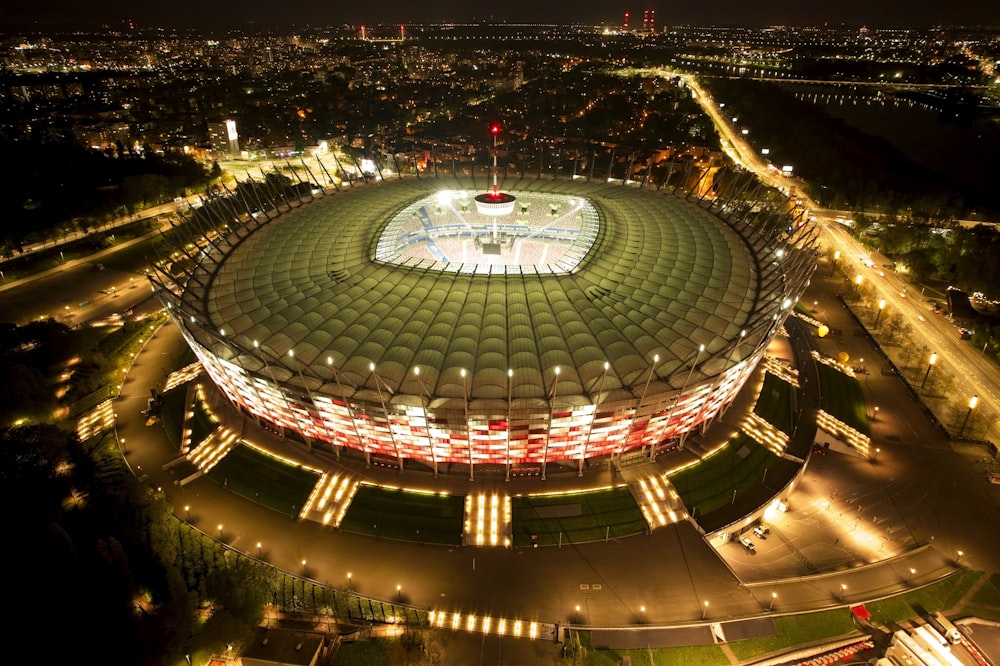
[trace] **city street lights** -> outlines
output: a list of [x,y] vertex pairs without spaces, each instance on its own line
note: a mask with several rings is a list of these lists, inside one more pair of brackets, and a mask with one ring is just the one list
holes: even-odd
[[401,585],[397,583],[396,589],[397,587],[397,599],[401,604]]
[[964,432],[965,428],[973,410],[976,406],[978,402],[978,396],[974,395],[969,401],[968,410],[963,420],[963,422],[959,432],[960,437]]
[[907,583],[908,583],[912,582],[912,578],[916,573],[916,569],[910,566],[909,571],[909,578],[907,579]]
[[257,541],[258,558],[262,560],[262,543]]
[[186,515],[186,522],[190,524],[190,506],[185,504],[184,508]]
[[223,534],[223,525],[219,523],[218,527],[219,537],[220,541],[224,541]]
[[937,354],[933,352],[930,356],[927,370],[926,371],[921,384],[921,388],[923,388],[934,365],[935,365],[937,358]]
[[773,610],[773,606],[778,593],[772,591],[771,596],[771,600],[768,609],[769,612]]
[[352,574],[351,572],[347,572],[347,577],[349,589],[349,591],[352,591]]
[[303,575],[305,576],[307,569],[307,561],[306,559],[302,559],[302,563]]
[[701,619],[704,620],[706,619],[707,611],[709,605],[709,601],[706,600],[703,602],[702,615]]
[[878,304],[878,311],[875,318],[874,327],[877,328],[881,314],[885,307],[886,303],[885,298],[881,298]]

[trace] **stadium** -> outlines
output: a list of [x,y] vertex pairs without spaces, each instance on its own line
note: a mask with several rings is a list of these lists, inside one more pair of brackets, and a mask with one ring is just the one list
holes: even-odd
[[807,285],[814,266],[814,229],[787,199],[761,193],[746,174],[717,175],[699,198],[690,191],[587,178],[515,178],[485,197],[483,182],[457,177],[380,177],[327,190],[301,180],[295,188],[276,176],[247,182],[195,211],[184,225],[200,236],[149,273],[154,290],[215,385],[235,407],[286,436],[368,463],[462,474],[578,471],[597,458],[615,462],[640,450],[651,459],[709,425],[736,397]]

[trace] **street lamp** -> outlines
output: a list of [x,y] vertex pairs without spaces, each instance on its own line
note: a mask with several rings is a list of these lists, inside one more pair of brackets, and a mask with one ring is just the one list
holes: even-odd
[[223,525],[219,523],[218,528],[219,536],[220,540],[224,540],[223,535]]
[[307,561],[306,559],[302,559],[303,576],[304,575],[305,575],[307,568],[306,570],[307,565]]
[[643,605],[644,606],[640,606],[640,614],[639,618],[640,622],[644,619],[643,618],[645,611],[645,606]]
[[875,319],[874,326],[877,328],[881,314],[885,307],[886,303],[885,299],[883,298],[879,300],[878,308],[879,308]]
[[262,543],[257,541],[258,558],[262,560]]
[[932,369],[937,359],[937,353],[932,353],[929,359],[929,363],[921,384],[921,388],[923,388]]
[[184,508],[186,515],[186,522],[190,524],[190,506],[185,504]]
[[703,603],[702,614],[702,620],[705,620],[706,618],[707,613],[707,609],[709,605],[709,601],[705,600]]
[[957,556],[955,560],[955,564],[958,565],[959,562],[964,553],[961,549],[957,551]]
[[400,603],[401,601],[401,585],[397,583],[396,589],[397,587],[397,598]]
[[349,589],[349,591],[352,590],[352,574],[351,572],[347,572],[347,577]]
[[963,436],[962,435],[973,410],[976,406],[978,402],[978,396],[974,395],[969,401],[968,410],[963,421],[962,425],[960,429],[959,436]]
[[855,284],[855,301],[860,297],[860,288],[863,281],[863,276],[859,273],[854,280]]
[[576,605],[575,608],[575,614],[576,622],[579,623],[580,619],[580,612],[581,608],[580,605]]
[[908,583],[911,582],[913,577],[916,573],[916,569],[910,566],[909,571],[910,577],[907,581]]
[[833,261],[831,267],[831,276],[834,275],[835,270],[837,261],[839,261],[841,254],[842,253],[838,250],[834,252]]
[[880,452],[880,448],[876,447],[875,449],[875,453],[872,459],[872,462],[875,462],[877,459],[878,455]]
[[769,612],[773,610],[773,606],[778,593],[772,591],[771,596],[771,600],[768,609]]
[[847,589],[847,585],[846,584],[842,584],[840,585],[841,595],[842,599],[845,594]]

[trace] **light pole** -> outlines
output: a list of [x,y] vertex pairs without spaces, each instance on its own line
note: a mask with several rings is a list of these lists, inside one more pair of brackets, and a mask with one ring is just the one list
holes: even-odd
[[778,593],[772,591],[771,596],[771,600],[768,609],[769,612],[773,610],[773,606]]
[[352,591],[352,574],[351,572],[347,572],[347,579],[348,581],[349,591]]
[[642,622],[643,620],[644,615],[645,611],[645,607],[644,605],[640,607],[640,612],[639,621]]
[[303,576],[305,576],[307,569],[307,560],[302,558],[302,562]]
[[873,464],[877,459],[878,455],[880,452],[880,448],[876,447],[875,450],[874,457],[873,455],[872,459]]
[[879,300],[878,308],[879,308],[875,319],[874,326],[876,329],[878,326],[879,320],[883,310],[884,310],[886,303],[885,299],[883,298]]
[[957,555],[955,561],[956,566],[957,566],[961,558],[964,554],[965,553],[961,550],[957,550]]
[[262,543],[257,541],[258,558],[262,560]]
[[910,566],[909,571],[909,577],[907,580],[908,584],[912,582],[912,579],[916,573],[916,569]]
[[705,600],[703,603],[702,614],[701,620],[706,620],[707,610],[709,606],[709,601]]
[[219,537],[220,541],[224,541],[223,534],[223,525],[219,523],[218,527]]
[[833,261],[831,265],[831,276],[833,276],[835,272],[837,262],[838,262],[842,253],[838,250],[834,252]]
[[860,297],[860,291],[861,285],[863,281],[863,276],[859,273],[854,280],[855,286],[855,300],[858,300]]
[[190,507],[189,505],[185,505],[184,509],[186,514],[186,522],[190,524]]
[[580,605],[576,605],[575,608],[575,619],[576,623],[580,623],[580,612],[581,608]]
[[847,584],[841,584],[840,586],[841,600],[842,600],[846,593],[847,588]]
[[963,435],[965,428],[973,410],[976,406],[978,402],[978,395],[974,395],[969,401],[968,410],[963,420],[963,422],[959,432],[959,436]]
[[930,356],[928,366],[924,376],[921,384],[921,388],[923,388],[934,365],[935,365],[937,358],[937,354],[933,352]]
[[397,583],[396,589],[397,587],[397,599],[401,604],[401,585]]

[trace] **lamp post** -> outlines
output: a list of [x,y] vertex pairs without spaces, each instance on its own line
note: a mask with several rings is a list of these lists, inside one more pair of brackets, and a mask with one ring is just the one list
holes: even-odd
[[397,599],[401,604],[401,585],[397,583],[396,589],[397,587]]
[[847,588],[847,584],[842,584],[841,583],[840,588],[841,600],[845,596]]
[[912,582],[912,578],[916,573],[916,569],[910,566],[909,571],[909,577],[907,581],[908,584]]
[[349,591],[352,591],[352,574],[351,572],[347,572],[347,579],[348,583]]
[[872,459],[873,464],[877,459],[878,455],[880,452],[880,448],[876,447],[875,450],[874,457],[873,455]]
[[768,609],[769,612],[773,610],[773,606],[778,593],[772,591],[771,596],[771,600]]
[[580,605],[576,605],[575,608],[575,620],[578,624],[580,621],[580,612],[581,608]]
[[937,354],[933,352],[930,356],[927,370],[926,371],[921,384],[921,388],[923,388],[934,365],[935,365],[937,358]]
[[224,541],[223,534],[223,525],[219,523],[218,527],[219,537],[220,541]]
[[957,555],[955,560],[955,564],[958,565],[959,562],[964,553],[962,550],[957,550]]
[[307,561],[306,559],[302,559],[302,564],[303,576],[305,576],[307,569]]
[[703,603],[701,620],[705,620],[707,615],[707,610],[709,606],[709,601],[705,600]]
[[262,559],[262,543],[257,541],[258,559]]
[[833,261],[831,265],[831,276],[835,274],[836,265],[840,258],[841,252],[838,250],[834,252]]
[[959,432],[960,437],[964,432],[965,428],[973,410],[976,406],[978,402],[978,396],[974,395],[969,401],[968,406],[968,410],[963,420],[963,422]]
[[885,307],[886,303],[885,298],[881,298],[878,304],[878,311],[875,318],[874,327],[877,328],[881,314]]
[[854,280],[855,286],[855,300],[858,300],[860,297],[860,288],[863,281],[863,276],[859,273]]
[[640,606],[640,612],[639,621],[642,622],[644,616],[645,610],[645,606],[643,605],[644,606]]
[[189,505],[185,505],[184,510],[185,510],[186,518],[186,522],[190,524],[190,507]]

